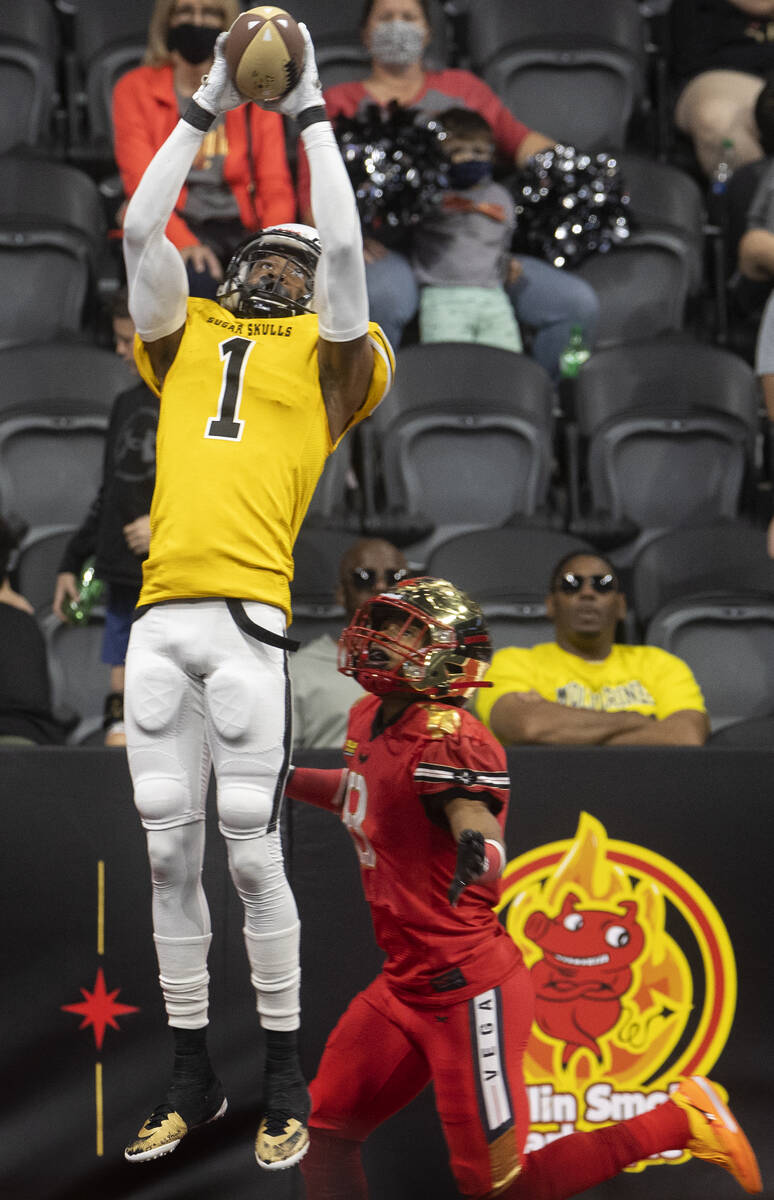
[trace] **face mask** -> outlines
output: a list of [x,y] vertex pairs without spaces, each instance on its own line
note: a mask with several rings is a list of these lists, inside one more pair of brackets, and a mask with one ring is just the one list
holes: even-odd
[[193,65],[204,62],[213,56],[215,42],[220,30],[212,27],[188,23],[183,23],[169,29],[167,36],[167,48],[171,51],[177,51],[185,61]]
[[406,66],[421,60],[424,44],[424,30],[415,23],[399,20],[380,22],[373,30],[370,41],[370,51],[373,58],[388,65],[399,66]]
[[493,167],[490,162],[479,160],[466,160],[450,164],[447,174],[451,188],[464,190],[492,176]]

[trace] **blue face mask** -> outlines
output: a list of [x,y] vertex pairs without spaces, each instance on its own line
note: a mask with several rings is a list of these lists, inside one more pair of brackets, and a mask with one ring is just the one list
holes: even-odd
[[464,190],[486,179],[491,177],[493,169],[492,162],[473,159],[449,164],[447,172],[450,186],[455,189]]

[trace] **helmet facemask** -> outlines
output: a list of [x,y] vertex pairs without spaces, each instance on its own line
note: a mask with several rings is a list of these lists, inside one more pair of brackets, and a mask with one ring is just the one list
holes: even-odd
[[[251,237],[237,249],[228,266],[224,280],[217,292],[218,303],[239,317],[286,317],[314,313],[314,286],[316,269],[320,254],[320,245],[315,231],[307,227],[278,226]],[[295,231],[305,229],[304,234]]]
[[339,640],[339,671],[354,677],[366,690],[378,695],[400,692],[415,692],[428,698],[446,699],[467,698],[476,686],[481,686],[491,655],[491,645],[480,608],[446,581],[420,579],[405,581],[393,590],[370,599],[358,610]]

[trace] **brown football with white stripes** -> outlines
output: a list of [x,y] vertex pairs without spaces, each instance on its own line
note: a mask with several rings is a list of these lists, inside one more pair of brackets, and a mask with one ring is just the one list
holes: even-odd
[[303,36],[294,18],[284,9],[269,5],[248,9],[235,20],[228,33],[224,50],[227,66],[232,80],[242,95],[257,102],[279,100],[294,88],[298,82],[303,66],[305,47]]

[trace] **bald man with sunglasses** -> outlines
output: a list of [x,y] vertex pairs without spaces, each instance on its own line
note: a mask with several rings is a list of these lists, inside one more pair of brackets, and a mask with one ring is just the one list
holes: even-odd
[[545,606],[555,628],[556,640],[526,649],[510,647],[495,653],[486,678],[494,685],[477,693],[476,713],[504,745],[703,745],[709,733],[709,723],[701,691],[689,667],[681,659],[655,646],[615,644],[616,627],[626,614],[626,601],[613,566],[600,556],[577,552],[562,559],[553,570]]

